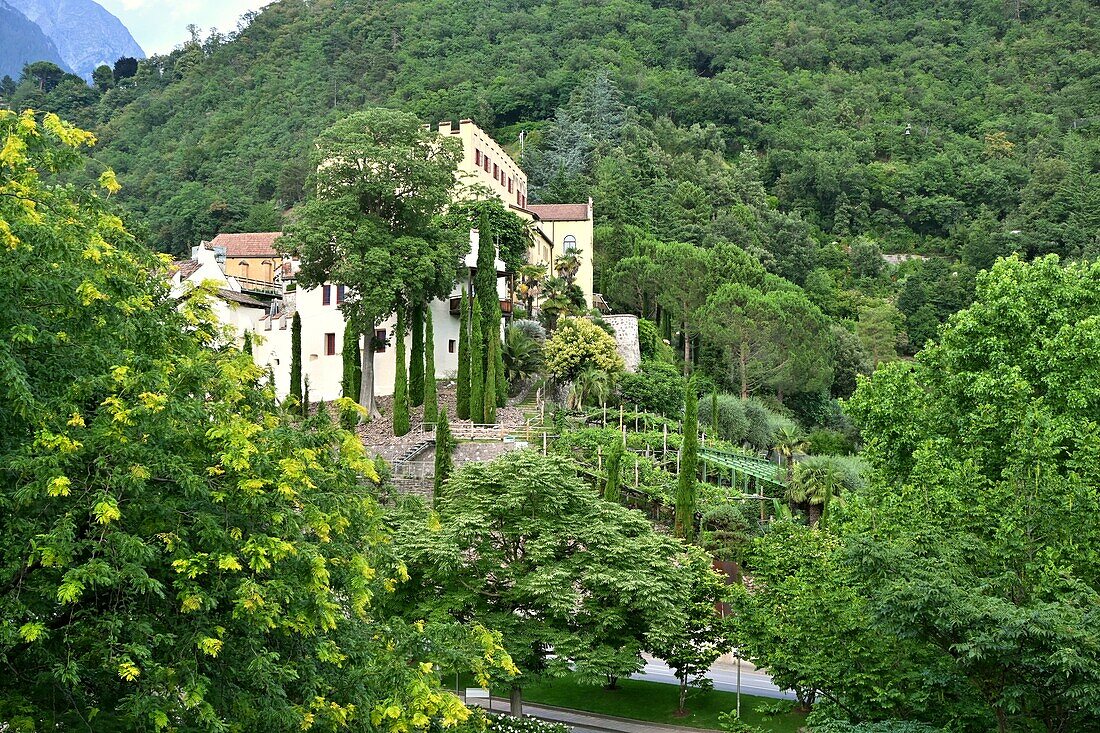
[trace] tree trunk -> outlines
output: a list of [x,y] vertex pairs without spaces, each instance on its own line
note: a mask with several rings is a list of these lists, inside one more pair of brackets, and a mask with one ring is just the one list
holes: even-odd
[[618,676],[614,675],[607,675],[608,682],[604,689],[611,690],[618,690]]
[[522,688],[517,686],[513,686],[510,691],[510,713],[514,716],[518,717],[523,715]]
[[691,339],[686,322],[682,322],[681,328],[682,328],[684,366],[684,377],[689,376],[691,369]]
[[688,689],[688,682],[686,674],[685,676],[679,677],[679,691],[677,715],[681,716],[686,715],[686,701]]
[[818,504],[809,504],[807,513],[808,517],[808,522],[810,526],[817,526],[822,516],[822,505]]
[[749,395],[748,386],[747,370],[748,348],[746,343],[742,342],[740,346],[740,351],[738,359],[741,389],[741,399],[747,399]]
[[374,387],[374,358],[373,341],[376,323],[372,318],[367,324],[364,335],[363,354],[361,361],[362,365],[362,375],[360,389],[359,404],[367,410],[368,419],[380,418],[380,413],[377,409],[375,402]]

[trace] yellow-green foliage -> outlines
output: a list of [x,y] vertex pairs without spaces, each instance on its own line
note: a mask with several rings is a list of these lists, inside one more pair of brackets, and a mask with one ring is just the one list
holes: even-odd
[[624,362],[618,353],[616,343],[613,337],[586,318],[562,318],[552,337],[547,342],[545,348],[547,372],[558,381],[569,381],[586,368],[593,368],[609,373],[616,373],[623,370]]

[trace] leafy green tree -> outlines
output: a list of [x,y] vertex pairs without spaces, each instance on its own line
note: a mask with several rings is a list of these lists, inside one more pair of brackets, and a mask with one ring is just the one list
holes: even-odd
[[470,377],[469,418],[476,424],[484,423],[485,414],[485,360],[483,354],[484,341],[482,335],[482,321],[479,300],[475,297],[472,303],[471,332],[470,359]]
[[470,419],[471,362],[470,355],[471,334],[470,313],[470,306],[466,288],[463,287],[460,303],[460,319],[458,345],[458,359],[456,393],[456,412],[459,419]]
[[859,307],[859,319],[856,326],[857,333],[870,359],[872,368],[877,368],[880,363],[891,361],[897,358],[898,328],[900,317],[899,310],[889,303],[883,302],[876,304]]
[[395,328],[395,377],[392,414],[393,434],[399,437],[407,434],[410,429],[409,402],[408,391],[405,338],[406,322],[406,308],[402,305],[398,305]]
[[[454,234],[440,228],[438,217],[448,203],[460,152],[457,141],[445,140],[422,128],[414,115],[375,108],[349,115],[324,131],[316,140],[312,156],[316,193],[300,209],[299,217],[279,243],[301,259],[298,287],[314,287],[325,282],[343,282],[350,290],[341,306],[345,319],[362,325],[364,333],[373,333],[375,324],[393,313],[400,303],[423,301],[448,295],[454,281],[459,248]],[[363,374],[360,403],[375,415],[373,348],[366,338],[362,363]]]
[[[7,667],[0,677],[0,717],[8,728],[27,730],[251,729],[288,732],[309,725],[331,729],[378,724],[393,730],[421,727],[428,718],[455,725],[468,715],[458,698],[445,691],[432,668],[442,637],[378,608],[405,568],[393,554],[374,494],[377,476],[359,441],[319,414],[300,421],[279,406],[262,370],[232,344],[236,335],[216,320],[210,292],[200,287],[183,300],[169,299],[165,263],[134,238],[94,187],[57,184],[56,174],[73,175],[89,163],[77,150],[93,138],[49,115],[0,111],[0,136],[7,140],[0,177],[0,194],[0,279],[11,287],[0,288],[0,533],[0,653]],[[506,667],[498,639],[484,629],[463,629],[447,627],[466,666]],[[118,190],[113,173],[104,171],[99,181],[108,194]]]
[[436,422],[433,485],[434,495],[437,499],[443,495],[445,485],[454,470],[454,453],[457,443],[451,430],[446,408],[442,408]]
[[694,381],[690,379],[685,382],[684,397],[684,413],[682,425],[682,442],[675,502],[675,535],[689,542],[695,538],[695,517],[697,502],[698,425],[698,398]]
[[687,713],[688,690],[691,685],[707,688],[712,684],[705,675],[718,658],[732,649],[733,645],[731,618],[720,616],[716,608],[726,599],[727,587],[721,578],[712,570],[710,557],[697,548],[689,553],[682,568],[688,585],[688,593],[681,601],[682,618],[668,617],[671,622],[660,625],[651,632],[649,649],[668,664],[674,671],[679,687],[677,714],[682,716]]
[[520,672],[512,691],[512,713],[521,713],[521,686],[542,676],[575,673],[596,683],[635,672],[642,667],[641,653],[653,628],[683,626],[688,590],[699,569],[684,558],[682,544],[654,529],[641,514],[604,500],[577,478],[574,463],[564,458],[517,450],[489,463],[468,463],[453,475],[435,505],[436,514],[414,513],[398,518],[397,543],[413,577],[412,592],[413,614],[419,618],[467,618],[500,631]]
[[296,310],[292,318],[291,341],[291,356],[289,393],[299,404],[302,400],[302,386],[303,382],[302,363],[302,327],[300,315]]
[[851,550],[857,586],[871,600],[876,628],[920,643],[982,699],[984,718],[973,729],[1005,731],[1035,727],[1049,730],[1087,728],[1097,704],[1095,683],[1100,677],[1100,649],[1090,635],[1100,597],[1100,574],[1097,555],[1099,495],[1095,487],[1098,401],[1094,358],[1095,324],[1100,308],[1094,285],[1100,273],[1096,263],[1063,266],[1052,256],[1027,265],[1014,256],[979,274],[976,302],[953,318],[937,344],[925,348],[914,364],[887,364],[858,389],[851,402],[871,468],[870,489],[846,504],[840,533]]
[[92,74],[92,82],[98,88],[100,92],[104,92],[114,86],[114,80],[111,68],[105,64],[101,64],[95,68]]
[[523,268],[533,234],[528,223],[510,210],[494,195],[475,198],[461,198],[450,205],[444,217],[446,228],[465,232],[473,228],[479,228],[483,222],[492,233],[498,254],[509,272],[516,272]]
[[409,403],[411,407],[423,405],[425,376],[424,361],[425,352],[424,333],[424,304],[419,303],[410,306],[410,315],[411,339],[409,373]]
[[623,374],[620,379],[619,392],[623,404],[627,406],[636,406],[643,411],[655,413],[670,418],[678,417],[683,412],[684,379],[675,366],[663,362],[643,360],[637,372]]
[[431,423],[436,421],[438,410],[438,403],[434,348],[434,333],[433,318],[431,308],[427,307],[425,311],[424,327],[425,331],[424,356],[424,388],[423,392],[424,416],[424,423]]
[[586,318],[566,318],[561,321],[558,328],[544,346],[546,370],[550,376],[562,383],[571,381],[587,368],[593,368],[609,374],[615,374],[623,370],[623,361],[618,352],[614,337]]

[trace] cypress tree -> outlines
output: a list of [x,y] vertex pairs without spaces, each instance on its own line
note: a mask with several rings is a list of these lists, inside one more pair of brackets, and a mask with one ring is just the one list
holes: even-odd
[[499,299],[497,291],[497,277],[495,263],[496,251],[489,223],[488,214],[483,211],[479,221],[479,245],[475,278],[475,298],[480,301],[483,333],[483,347],[487,349],[487,338],[490,332],[491,320],[491,315],[499,309]]
[[359,346],[359,331],[350,322],[345,325],[342,352],[342,366],[343,370],[342,383],[342,395],[351,399],[358,400],[362,377],[361,366],[361,352]]
[[309,380],[308,375],[304,380],[301,408],[301,415],[304,417],[309,417],[310,411]]
[[497,407],[496,398],[496,370],[495,366],[499,352],[499,339],[491,337],[488,342],[488,351],[486,359],[486,366],[484,390],[484,423],[489,424],[495,424]]
[[444,407],[440,412],[436,425],[435,448],[434,481],[433,480],[434,495],[439,498],[444,483],[453,471],[453,454],[456,444],[450,428],[447,412]]
[[606,480],[603,493],[603,498],[608,501],[619,502],[621,495],[621,462],[623,455],[623,448],[622,441],[617,439],[608,452],[606,464]]
[[460,303],[460,325],[458,349],[458,361],[456,395],[456,412],[459,419],[469,419],[470,413],[469,401],[470,389],[470,322],[469,303],[465,286],[464,285]]
[[694,540],[697,483],[696,473],[698,458],[698,401],[693,378],[685,382],[682,451],[675,502],[675,535],[689,542]]
[[245,331],[243,339],[242,352],[247,354],[252,357],[253,354],[253,346],[252,342],[251,331]]
[[710,404],[711,418],[711,434],[713,438],[717,439],[719,435],[718,399],[716,391],[712,391]]
[[425,357],[423,401],[424,405],[424,422],[428,424],[437,420],[438,406],[434,354],[434,332],[432,312],[430,306],[425,309],[424,326],[424,353]]
[[415,407],[423,404],[425,371],[424,364],[425,351],[424,342],[424,305],[419,303],[411,309],[410,325],[411,329],[411,340],[408,390],[410,406]]
[[472,305],[470,358],[470,376],[469,419],[476,424],[484,423],[484,391],[485,362],[483,353],[482,324],[480,305],[479,301],[475,298]]
[[406,363],[405,332],[405,310],[402,304],[397,307],[396,325],[395,368],[395,379],[393,409],[393,432],[395,436],[402,436],[408,433],[410,428]]
[[296,310],[292,318],[291,348],[292,352],[291,358],[289,394],[295,397],[300,404],[302,393],[302,358],[301,335],[301,322],[300,315]]
[[502,319],[499,301],[496,302],[496,318],[495,323],[497,327],[492,330],[491,338],[496,346],[495,352],[496,356],[494,361],[495,371],[496,403],[497,407],[504,407],[507,403],[508,388],[503,359],[503,346],[499,327]]

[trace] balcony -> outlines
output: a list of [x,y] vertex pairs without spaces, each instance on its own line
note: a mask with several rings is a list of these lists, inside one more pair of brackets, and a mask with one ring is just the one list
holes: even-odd
[[[460,316],[461,296],[452,296],[449,301],[449,310],[451,315],[456,317]],[[499,302],[502,315],[509,317],[512,313],[513,302],[502,298]]]

